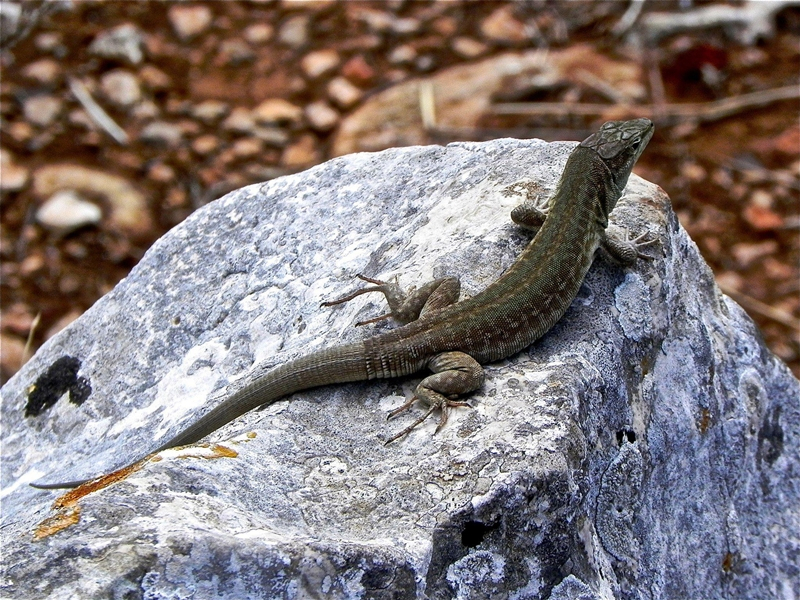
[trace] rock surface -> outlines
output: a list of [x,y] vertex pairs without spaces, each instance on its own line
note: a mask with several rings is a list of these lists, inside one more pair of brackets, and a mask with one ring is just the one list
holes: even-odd
[[486,384],[437,436],[431,421],[388,448],[381,443],[419,413],[386,424],[385,413],[409,397],[418,377],[331,387],[302,393],[238,419],[210,437],[212,442],[170,451],[110,479],[61,496],[29,488],[28,481],[76,478],[106,472],[153,448],[217,402],[227,387],[298,354],[370,334],[352,323],[384,312],[383,302],[371,294],[330,310],[318,305],[355,287],[355,272],[416,285],[446,273],[460,275],[466,294],[476,294],[508,267],[530,237],[510,223],[508,212],[529,195],[551,191],[573,144],[501,140],[403,149],[338,158],[297,175],[238,190],[199,210],[155,244],[129,276],[78,320],[48,342],[2,390],[3,595],[24,598],[190,597],[463,598],[785,598],[798,596],[800,421],[797,380],[764,346],[750,318],[715,287],[712,275],[657,187],[633,176],[612,218],[658,240],[648,250],[656,259],[626,270],[600,257],[563,320],[527,352],[488,367]]

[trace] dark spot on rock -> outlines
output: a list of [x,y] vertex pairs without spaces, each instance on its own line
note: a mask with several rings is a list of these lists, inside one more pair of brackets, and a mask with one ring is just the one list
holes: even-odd
[[55,361],[36,381],[29,389],[28,398],[25,409],[25,417],[37,416],[55,404],[65,393],[69,391],[69,401],[80,406],[91,394],[92,389],[88,380],[77,375],[81,365],[80,359],[69,356],[63,356]]
[[616,432],[616,438],[618,446],[622,445],[624,441],[626,441],[633,444],[636,440],[636,435],[634,431],[630,430],[621,430]]
[[463,525],[461,539],[462,545],[469,548],[477,547],[484,539],[486,535],[497,526],[491,526],[475,521],[468,521]]
[[759,456],[771,465],[779,458],[783,451],[784,439],[784,432],[780,424],[781,407],[777,407],[765,416],[758,434],[758,440]]

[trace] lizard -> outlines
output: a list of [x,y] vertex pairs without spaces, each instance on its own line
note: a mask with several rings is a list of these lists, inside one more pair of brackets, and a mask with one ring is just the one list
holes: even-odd
[[[473,297],[459,301],[460,283],[454,276],[437,279],[405,295],[396,284],[359,276],[373,285],[322,306],[336,305],[368,292],[383,292],[391,312],[372,321],[392,316],[403,325],[356,342],[321,349],[277,366],[237,390],[202,417],[147,455],[194,443],[252,409],[268,405],[298,391],[333,384],[405,376],[427,369],[433,373],[422,379],[410,400],[389,414],[390,418],[410,408],[418,399],[429,406],[427,411],[386,443],[406,435],[437,410],[441,411],[436,433],[445,425],[450,408],[469,405],[459,398],[480,388],[485,381],[482,365],[513,356],[540,338],[563,316],[577,294],[599,248],[624,265],[634,264],[638,258],[653,260],[640,249],[653,240],[643,241],[646,233],[632,240],[620,227],[609,226],[609,215],[621,196],[633,167],[654,133],[652,121],[644,118],[626,121],[610,121],[576,146],[569,156],[554,193],[546,203],[530,198],[511,212],[513,222],[537,232],[515,261],[499,278]],[[59,483],[35,483],[31,486],[42,489],[73,488],[97,478]]]

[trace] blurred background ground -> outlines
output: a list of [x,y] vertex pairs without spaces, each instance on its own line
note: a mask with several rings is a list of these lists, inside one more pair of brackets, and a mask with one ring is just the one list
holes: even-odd
[[682,222],[713,269],[721,288],[739,302],[760,326],[771,349],[800,376],[800,142],[798,74],[800,70],[800,2],[582,1],[404,1],[287,0],[196,2],[3,1],[0,95],[0,255],[2,381],[7,380],[40,344],[78,316],[129,272],[152,242],[200,206],[235,188],[301,170],[342,153],[401,145],[512,137],[580,140],[608,119],[648,116],[657,123],[656,134],[635,172],[666,189]]

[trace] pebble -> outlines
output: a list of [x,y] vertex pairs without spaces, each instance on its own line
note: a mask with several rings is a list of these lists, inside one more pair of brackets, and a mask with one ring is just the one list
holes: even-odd
[[209,7],[204,5],[188,5],[172,4],[168,11],[168,19],[172,27],[176,34],[181,40],[186,41],[206,31],[210,25],[212,20],[212,13]]
[[211,134],[207,134],[198,137],[193,140],[191,145],[193,150],[200,155],[207,155],[216,151],[219,146],[219,140],[218,136]]
[[23,166],[15,164],[14,158],[9,151],[0,148],[0,172],[2,176],[0,176],[0,191],[7,192],[19,191],[25,187],[29,179],[29,170]]
[[105,96],[112,102],[118,106],[123,107],[128,107],[140,101],[142,97],[139,79],[134,74],[122,69],[115,69],[104,74],[101,79],[100,84]]
[[58,52],[59,48],[62,48],[62,41],[63,39],[61,34],[57,32],[46,32],[37,35],[34,40],[35,47],[42,52]]
[[317,131],[322,132],[327,132],[334,128],[339,123],[339,113],[325,101],[317,101],[306,106],[305,111],[306,118],[312,128]]
[[19,337],[10,334],[2,333],[0,336],[0,346],[3,350],[0,354],[0,368],[2,372],[4,380],[11,377],[24,363],[26,359],[24,355],[26,342]]
[[228,104],[224,102],[215,100],[206,100],[194,106],[190,109],[190,115],[207,124],[212,124],[216,122],[227,114],[229,110]]
[[281,0],[280,7],[285,10],[293,10],[297,9],[307,11],[321,11],[330,7],[336,4],[337,0]]
[[218,66],[239,66],[246,63],[251,62],[255,59],[256,54],[245,41],[238,39],[225,40],[220,44],[219,53],[213,63]]
[[27,98],[23,104],[23,112],[26,120],[31,123],[41,127],[45,127],[53,123],[62,110],[63,104],[59,98],[49,95],[40,95]]
[[742,214],[746,222],[754,229],[760,231],[774,230],[782,228],[784,224],[783,218],[769,208],[752,203],[746,206]]
[[307,167],[319,162],[321,157],[317,148],[317,142],[313,135],[304,135],[292,145],[286,148],[281,157],[281,162],[285,167],[293,169]]
[[338,52],[331,49],[327,49],[308,53],[301,61],[300,65],[305,75],[311,79],[315,79],[332,71],[338,66],[340,59]]
[[112,227],[120,229],[134,237],[149,232],[151,228],[151,221],[144,195],[140,192],[125,178],[98,170],[71,164],[47,164],[36,169],[33,173],[33,192],[40,197],[48,197],[62,190],[73,190],[103,197],[110,207],[109,223]]
[[179,145],[183,137],[183,131],[181,127],[172,123],[161,121],[154,121],[145,126],[139,134],[139,139],[144,142],[149,143],[162,144],[165,146],[174,148]]
[[144,65],[139,72],[139,76],[142,82],[152,90],[156,91],[168,89],[172,85],[172,81],[171,77],[159,69],[151,65]]
[[174,181],[176,177],[175,170],[170,166],[158,160],[150,165],[147,170],[147,175],[149,179],[161,183],[168,183]]
[[132,24],[124,24],[99,34],[89,46],[89,53],[105,58],[123,60],[131,64],[140,64],[144,58],[143,51],[143,35],[140,29]]
[[417,56],[416,50],[411,45],[401,45],[392,50],[387,57],[390,63],[397,65],[408,64],[413,62]]
[[343,76],[353,81],[365,84],[371,82],[376,75],[375,71],[367,62],[362,55],[355,55],[345,63],[341,71]]
[[778,243],[774,240],[768,240],[758,243],[740,243],[736,244],[731,247],[731,253],[737,262],[742,268],[746,268],[760,259],[773,254],[777,252],[778,248]]
[[239,133],[251,133],[255,128],[255,121],[251,111],[243,107],[235,107],[228,116],[222,123],[222,130]]
[[362,91],[351,83],[346,79],[342,77],[337,77],[329,82],[327,89],[328,96],[341,108],[347,109],[358,103],[362,96]]
[[43,84],[51,84],[55,82],[60,72],[60,68],[58,64],[55,60],[48,58],[44,58],[29,64],[21,71],[24,76]]
[[289,134],[285,130],[278,127],[270,126],[256,126],[253,130],[254,135],[265,143],[266,145],[274,147],[285,147],[289,140]]
[[302,117],[303,112],[301,108],[283,99],[277,98],[273,98],[264,101],[255,108],[252,112],[252,117],[259,123],[267,123],[298,122]]
[[468,37],[461,36],[455,38],[451,43],[453,51],[466,58],[475,58],[485,53],[488,49],[486,45],[479,41]]
[[310,21],[308,15],[298,15],[288,19],[281,25],[278,35],[278,39],[281,43],[294,49],[300,49],[308,43]]
[[502,43],[511,44],[516,44],[527,41],[529,37],[526,25],[518,20],[514,15],[514,5],[505,5],[497,9],[488,16],[484,20],[481,24],[480,29],[483,36],[490,40]]
[[248,158],[260,154],[263,148],[263,142],[257,138],[252,137],[240,139],[235,141],[231,148],[234,155],[238,158]]
[[33,324],[35,316],[27,305],[17,302],[8,307],[4,308],[0,316],[0,321],[3,331],[13,332],[20,335],[27,336]]
[[88,201],[71,189],[55,192],[36,212],[36,220],[43,226],[54,233],[65,234],[85,226],[99,223],[102,218],[102,210],[95,204]]
[[274,36],[274,30],[271,25],[264,23],[255,23],[244,29],[243,34],[244,39],[251,44],[258,45],[268,42]]

